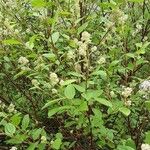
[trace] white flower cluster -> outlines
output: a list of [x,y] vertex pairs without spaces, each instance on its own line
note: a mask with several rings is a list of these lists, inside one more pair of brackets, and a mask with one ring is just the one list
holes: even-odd
[[77,62],[74,66],[75,71],[79,73],[81,73],[81,65],[78,63]]
[[11,103],[8,108],[8,110],[10,113],[15,112],[16,112],[15,107],[15,105]]
[[131,100],[127,100],[124,102],[125,106],[131,106],[132,103]]
[[45,136],[42,136],[41,139],[41,143],[46,143],[47,140]]
[[70,59],[74,59],[75,57],[75,53],[71,50],[69,50],[67,54],[67,57],[70,61]]
[[134,36],[142,30],[142,25],[139,23],[136,24],[136,29],[134,29],[133,33],[132,31],[132,36]]
[[128,18],[128,15],[124,13],[124,12],[119,9],[115,9],[117,10],[113,10],[115,11],[112,13],[110,17],[111,17],[111,21],[114,22],[118,21],[119,24],[124,24]]
[[87,46],[87,44],[80,41],[78,43],[79,47],[78,51],[80,56],[86,56]]
[[58,90],[57,92],[57,89],[53,88],[52,90],[52,94],[57,94]]
[[87,44],[91,43],[91,38],[90,40],[91,36],[87,31],[84,31],[82,34],[81,41],[87,43]]
[[4,24],[8,29],[12,30],[13,28],[12,24],[11,26],[10,23],[10,22],[8,18],[6,18],[4,22]]
[[96,45],[95,47],[94,45],[91,49],[91,52],[95,52],[97,49]]
[[148,144],[142,144],[141,146],[141,150],[150,150],[150,145]]
[[26,57],[21,56],[18,60],[18,63],[22,65],[26,65],[30,62],[29,61]]
[[117,96],[114,91],[110,91],[110,95],[113,99],[114,98]]
[[13,147],[15,146],[11,147],[11,149],[9,150],[17,150],[17,147]]
[[57,84],[59,81],[59,79],[56,73],[51,73],[50,75],[50,79],[51,83],[53,86]]
[[101,56],[97,62],[99,65],[107,63],[106,62],[106,58],[103,56]]
[[40,83],[35,79],[32,79],[31,82],[33,86],[38,87]]
[[12,8],[12,9],[18,6],[17,5],[17,4],[15,0],[7,0],[9,1],[5,2],[5,6],[8,7]]
[[80,18],[80,8],[79,4],[80,0],[74,0],[74,10],[77,17],[78,18]]
[[92,43],[91,42],[91,35],[86,31],[85,30],[82,34],[81,41],[78,42],[79,49],[78,50],[80,56],[84,56],[85,58],[86,54],[88,48],[88,44]]
[[150,80],[146,80],[144,81],[139,85],[139,89],[142,91],[145,91],[150,92]]
[[3,103],[0,99],[0,108],[4,109],[6,107],[5,103]]
[[59,83],[61,86],[63,85],[64,81],[62,78]]
[[29,71],[31,69],[27,66],[25,65],[28,65],[29,61],[26,57],[21,56],[18,60],[18,62],[21,66],[21,70],[25,71]]
[[125,87],[127,88],[124,88],[122,92],[122,96],[126,98],[130,96],[133,90],[133,89],[129,87]]

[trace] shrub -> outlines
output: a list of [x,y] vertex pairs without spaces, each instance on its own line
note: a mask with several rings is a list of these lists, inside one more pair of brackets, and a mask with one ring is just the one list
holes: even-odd
[[1,36],[0,59],[0,118],[0,139],[2,135],[1,145],[6,145],[13,150],[17,149],[30,150],[38,149],[41,150],[59,149],[66,150],[70,149],[79,150],[109,150],[113,149],[120,150],[141,150],[149,149],[150,145],[150,112],[150,76],[149,65],[150,48],[149,44],[150,18],[150,7],[149,0],[113,0],[109,1],[103,0],[32,0],[1,0],[0,3],[1,12],[0,17],[1,22],[0,27]]

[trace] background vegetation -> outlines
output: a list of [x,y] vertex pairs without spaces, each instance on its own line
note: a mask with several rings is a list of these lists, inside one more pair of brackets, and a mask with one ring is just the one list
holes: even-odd
[[0,149],[6,149],[7,146],[12,150],[70,150],[150,150],[150,69],[150,41],[150,0],[0,0],[0,59]]

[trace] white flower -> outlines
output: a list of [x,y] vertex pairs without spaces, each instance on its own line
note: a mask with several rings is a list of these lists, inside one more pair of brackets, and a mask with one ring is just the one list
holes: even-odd
[[23,71],[29,71],[32,70],[28,67],[22,66],[21,69]]
[[98,64],[102,64],[106,63],[106,58],[102,56],[101,56],[97,62]]
[[114,24],[114,23],[110,21],[108,22],[106,22],[106,28],[107,30],[115,25]]
[[52,94],[56,94],[58,91],[56,89],[52,89]]
[[61,79],[59,83],[61,85],[63,85],[64,82],[65,81]]
[[121,16],[119,20],[120,22],[120,23],[124,24],[127,19],[128,19],[128,15],[125,15],[125,14]]
[[39,84],[39,82],[35,79],[34,78],[31,82],[33,86],[37,87]]
[[26,32],[29,33],[31,32],[31,29],[27,28],[29,29],[26,29]]
[[144,81],[139,85],[139,89],[143,91],[150,91],[150,80],[146,80]]
[[41,142],[44,143],[47,141],[46,137],[44,136],[41,137]]
[[131,106],[132,103],[131,100],[127,100],[126,102],[125,100],[125,105],[127,106]]
[[8,108],[8,110],[11,114],[12,111],[13,113],[15,109],[15,105],[11,103]]
[[1,104],[1,108],[3,108],[3,109],[7,106],[4,104],[5,103]]
[[75,15],[76,13],[77,18],[80,18],[80,11],[79,0],[74,0],[75,4],[74,5]]
[[81,40],[84,42],[89,43],[91,42],[90,37],[91,39],[91,35],[86,31],[85,30],[82,34]]
[[141,24],[137,24],[136,27],[138,30],[138,31],[142,29],[142,25]]
[[124,24],[127,19],[128,19],[128,15],[127,15],[122,11],[119,9],[115,9],[117,10],[114,10],[110,17],[112,18],[110,18],[112,22],[114,22],[118,21],[119,24]]
[[10,150],[18,150],[16,149],[18,148],[13,146]]
[[84,43],[82,41],[78,41],[77,44],[79,47]]
[[75,57],[75,55],[73,51],[71,50],[69,50],[67,54],[67,58],[70,59],[74,59]]
[[122,96],[124,96],[126,98],[130,96],[133,90],[131,89],[133,88],[128,87],[126,89],[125,87],[123,91],[122,92]]
[[114,91],[111,91],[110,94],[112,98],[116,97],[116,93],[115,95]]
[[29,63],[29,60],[25,57],[21,56],[18,60],[18,63],[22,65],[25,65]]
[[73,40],[76,45],[78,45],[78,41],[79,42],[77,38],[73,38],[75,39]]
[[79,47],[78,52],[79,50],[79,55],[84,56],[86,56],[87,46],[87,44],[86,43],[82,43]]
[[59,81],[59,79],[56,73],[51,73],[50,76],[51,83],[53,86],[57,84]]
[[95,46],[91,48],[91,51],[94,52],[97,50],[97,47]]
[[147,41],[148,39],[148,37],[146,35],[143,40],[143,41]]
[[141,150],[150,150],[150,145],[148,144],[142,144],[141,146]]
[[79,64],[75,64],[75,71],[79,73],[81,72],[81,65]]
[[18,148],[13,146],[10,150],[18,150],[16,149]]

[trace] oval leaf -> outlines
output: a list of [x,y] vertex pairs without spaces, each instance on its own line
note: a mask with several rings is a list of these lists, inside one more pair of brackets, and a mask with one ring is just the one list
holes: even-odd
[[123,113],[125,116],[129,116],[130,112],[131,113],[130,109],[129,109],[125,107],[121,107],[120,109],[119,107],[119,111]]
[[11,136],[13,136],[14,132],[15,134],[16,129],[14,125],[10,123],[8,123],[5,125],[5,129],[4,127],[6,135]]
[[69,99],[73,99],[75,95],[75,89],[73,85],[71,84],[69,85],[65,88],[65,89],[64,93],[67,98]]

